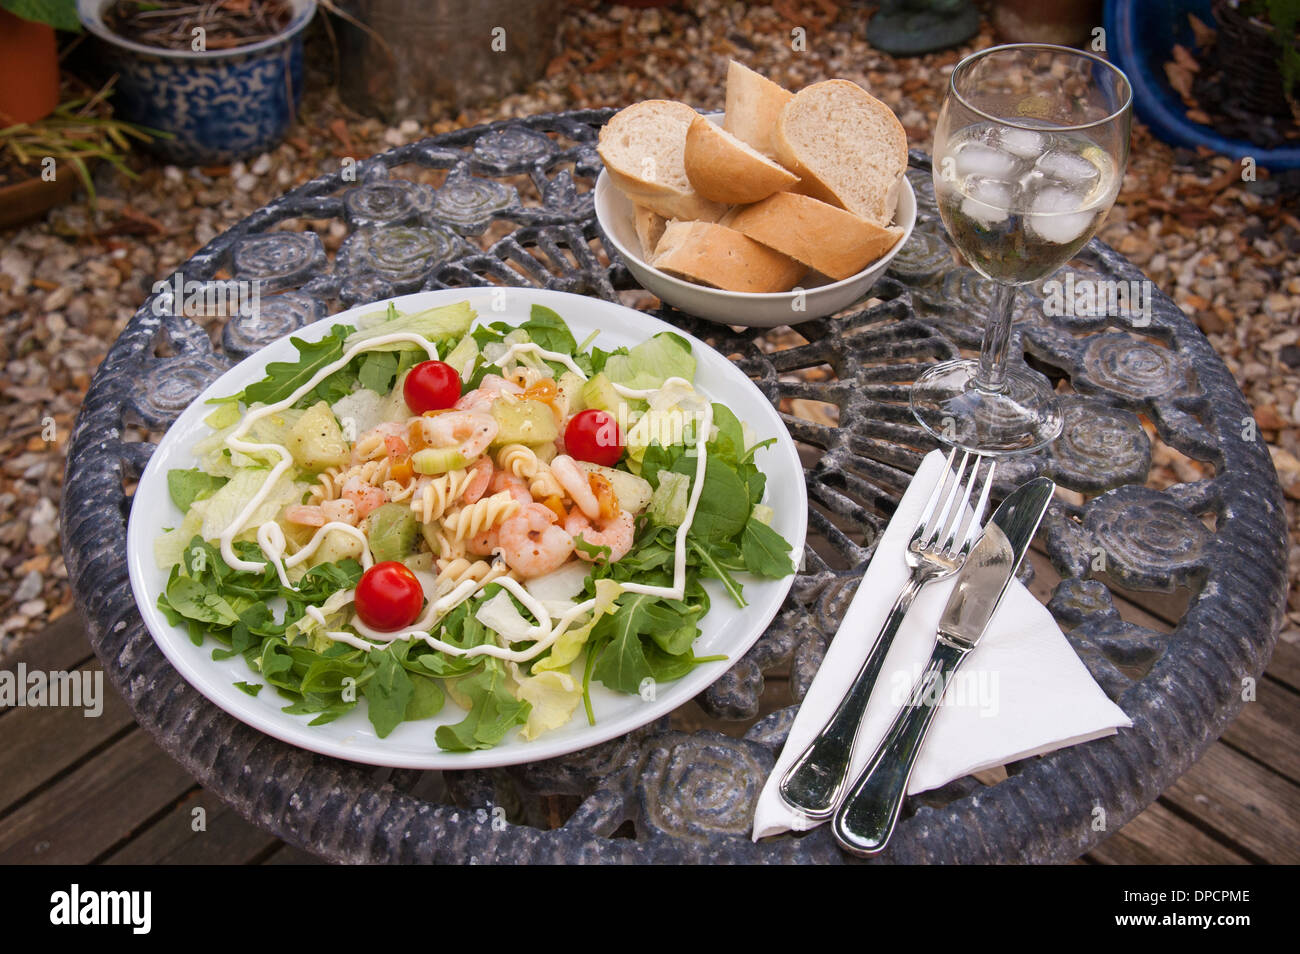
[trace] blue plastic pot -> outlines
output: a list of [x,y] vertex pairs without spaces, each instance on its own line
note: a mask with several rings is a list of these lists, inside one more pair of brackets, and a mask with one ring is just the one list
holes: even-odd
[[[1134,106],[1139,117],[1162,141],[1188,148],[1204,147],[1237,160],[1251,156],[1258,165],[1278,170],[1300,168],[1300,147],[1264,148],[1246,140],[1232,139],[1219,135],[1210,127],[1188,120],[1180,95],[1169,86],[1163,66],[1172,58],[1172,47],[1177,43],[1189,48],[1195,44],[1186,14],[1192,13],[1208,24],[1214,24],[1210,0],[1107,0],[1104,18],[1109,55],[1112,61],[1128,74],[1134,89]],[[1260,50],[1260,56],[1275,55],[1275,50]]]
[[153,140],[149,148],[168,161],[183,165],[222,164],[264,152],[282,139],[296,118],[302,85],[302,33],[316,12],[316,0],[293,0],[293,17],[284,31],[271,39],[234,49],[199,52],[165,50],[139,44],[108,30],[101,15],[115,0],[78,0],[79,15],[86,29],[97,38],[100,58],[106,69],[118,74],[113,101],[117,117],[172,134],[174,138]]

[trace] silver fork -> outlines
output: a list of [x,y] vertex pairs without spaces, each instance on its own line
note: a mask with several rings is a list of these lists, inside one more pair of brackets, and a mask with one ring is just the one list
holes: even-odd
[[[956,572],[962,565],[974,541],[988,501],[996,463],[991,459],[964,451],[958,471],[951,471],[957,448],[948,455],[943,478],[936,485],[920,517],[904,554],[911,572],[866,660],[830,720],[785,774],[779,786],[780,796],[789,806],[813,822],[827,819],[833,814],[843,794],[855,745],[870,695],[895,636],[917,593],[927,584]],[[988,461],[977,503],[969,518],[962,520],[983,462]],[[962,482],[972,458],[969,478]]]

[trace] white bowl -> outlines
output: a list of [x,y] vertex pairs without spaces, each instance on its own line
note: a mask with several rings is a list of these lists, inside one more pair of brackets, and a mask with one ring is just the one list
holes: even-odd
[[598,221],[616,250],[639,283],[666,303],[695,316],[734,326],[765,327],[792,325],[833,314],[862,300],[886,269],[894,256],[909,240],[916,218],[916,198],[910,183],[904,176],[897,203],[894,224],[903,227],[903,235],[888,253],[857,274],[834,283],[810,271],[808,283],[788,292],[754,293],[728,291],[698,284],[676,277],[649,265],[640,253],[640,243],[635,230],[633,205],[602,169],[595,187],[595,208]]

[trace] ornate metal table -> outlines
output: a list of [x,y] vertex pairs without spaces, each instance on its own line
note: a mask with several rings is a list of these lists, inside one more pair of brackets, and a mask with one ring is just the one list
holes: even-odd
[[[860,309],[797,326],[802,343],[776,349],[758,330],[734,331],[663,307],[657,313],[730,354],[774,403],[796,397],[835,405],[839,427],[783,414],[793,436],[807,449],[812,543],[786,606],[753,650],[696,701],[712,716],[750,722],[743,736],[673,730],[667,720],[570,757],[501,770],[434,773],[380,771],[291,748],[232,719],[180,679],[154,644],[132,600],[125,555],[129,491],[154,448],[151,442],[215,375],[267,342],[342,307],[416,290],[486,284],[537,285],[614,300],[634,286],[625,267],[605,254],[589,191],[599,168],[594,137],[611,111],[587,111],[512,121],[447,134],[384,153],[294,189],[211,242],[179,270],[186,280],[257,279],[265,295],[258,317],[227,320],[216,344],[164,291],[144,303],[97,371],[71,440],[63,509],[65,557],[96,651],[140,723],[197,779],[252,821],[299,846],[334,861],[831,862],[846,860],[823,828],[754,844],[747,837],[754,801],[878,537],[929,443],[907,411],[908,383],[931,363],[977,345],[988,290],[971,270],[955,266],[934,207],[926,157],[911,156],[920,212],[913,238]],[[1006,766],[1006,779],[989,786],[967,777],[917,799],[881,861],[1063,861],[1077,857],[1106,834],[1092,823],[1100,806],[1112,832],[1141,811],[1215,740],[1243,705],[1243,682],[1263,672],[1283,613],[1285,522],[1276,475],[1241,393],[1203,335],[1158,291],[1150,317],[1045,317],[1040,287],[1022,295],[1013,348],[1068,388],[1065,434],[1052,448],[1003,469],[1001,492],[1033,473],[1047,473],[1083,502],[1054,502],[1040,539],[1062,579],[1048,604],[1098,683],[1134,720],[1132,731]],[[1169,635],[1123,621],[1097,566],[1114,587],[1190,592],[1186,612]],[[1147,485],[1153,444],[1144,423],[1175,450],[1206,465],[1210,477],[1157,490]],[[1077,278],[1141,282],[1140,272],[1096,240],[1072,266]],[[765,672],[788,666],[792,696],[786,707],[757,718]],[[344,220],[349,233],[332,261],[316,232],[291,229],[297,220],[331,218]],[[575,808],[548,825],[541,804]],[[400,178],[401,170],[418,170],[437,185]]]

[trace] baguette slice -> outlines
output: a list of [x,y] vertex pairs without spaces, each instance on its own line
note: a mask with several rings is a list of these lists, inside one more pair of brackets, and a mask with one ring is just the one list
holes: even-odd
[[906,134],[893,111],[853,82],[836,79],[810,85],[795,95],[783,109],[772,137],[779,161],[801,178],[800,191],[839,206],[878,226],[886,227],[892,222],[901,181],[908,162]]
[[902,236],[904,230],[895,226],[883,228],[844,210],[811,197],[782,191],[756,204],[735,211],[723,219],[726,225],[765,245],[785,254],[836,281],[855,275],[889,251]]
[[773,133],[782,110],[794,94],[733,59],[729,63],[726,85],[725,115],[723,128],[769,158],[778,158],[772,139]]
[[685,104],[662,100],[649,100],[628,107],[615,114],[601,129],[598,142],[598,152],[613,183],[633,201],[667,218],[676,217],[715,221],[727,210],[724,205],[704,199],[692,186],[686,174],[683,160],[687,130],[698,113]]
[[685,140],[684,167],[691,184],[703,198],[730,205],[755,203],[798,183],[799,178],[763,155],[746,143],[702,116],[697,116],[690,125]]
[[653,257],[659,241],[663,234],[667,224],[666,219],[657,213],[641,205],[634,205],[634,220],[635,228],[642,250],[643,256],[648,262]]
[[789,291],[807,271],[804,265],[729,228],[714,223],[671,221],[660,239],[652,266],[692,281],[731,291],[756,293]]

